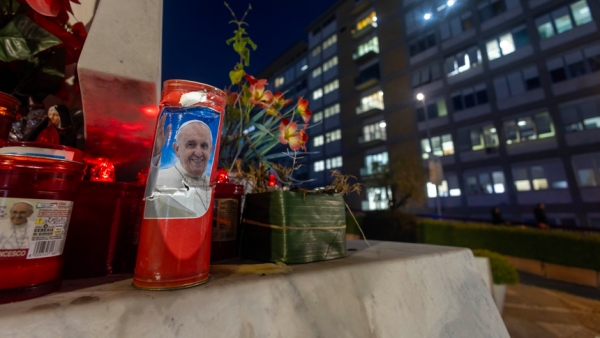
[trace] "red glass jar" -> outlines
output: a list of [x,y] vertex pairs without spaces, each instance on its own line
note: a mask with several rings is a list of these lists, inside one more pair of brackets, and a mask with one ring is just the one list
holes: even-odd
[[141,289],[158,290],[184,288],[204,283],[209,278],[212,217],[212,205],[216,180],[216,165],[218,161],[220,139],[226,96],[224,92],[212,86],[189,81],[177,80],[168,80],[164,85],[154,143],[154,148],[146,187],[144,216],[142,222],[133,285]]
[[240,230],[239,228],[241,215],[242,197],[244,193],[244,186],[235,184],[225,183],[217,183],[215,189],[212,237],[211,252],[211,261],[217,261],[239,257]]
[[113,272],[112,264],[116,245],[120,218],[120,206],[126,187],[126,183],[116,182],[88,181],[81,181],[78,186],[76,197],[69,229],[69,236],[64,249],[64,263],[63,275],[65,279],[72,279],[105,276]]
[[9,134],[12,127],[12,123],[15,121],[18,109],[20,105],[20,101],[16,98],[12,96],[2,92],[0,92],[0,147],[8,138]]
[[38,157],[14,155],[0,155],[0,241],[0,303],[4,303],[32,298],[52,292],[60,286],[60,278],[63,261],[62,252],[77,185],[84,175],[85,165],[77,162]]

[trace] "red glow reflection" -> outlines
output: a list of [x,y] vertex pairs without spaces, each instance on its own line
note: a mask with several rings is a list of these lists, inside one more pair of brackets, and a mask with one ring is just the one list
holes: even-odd
[[141,112],[147,116],[152,117],[154,117],[158,115],[158,107],[154,106],[145,106],[140,108]]
[[227,170],[223,168],[219,168],[217,171],[217,182],[220,183],[229,183],[228,175]]
[[115,167],[110,161],[106,160],[102,160],[102,162],[94,167],[91,172],[90,180],[93,181],[111,182],[115,182]]

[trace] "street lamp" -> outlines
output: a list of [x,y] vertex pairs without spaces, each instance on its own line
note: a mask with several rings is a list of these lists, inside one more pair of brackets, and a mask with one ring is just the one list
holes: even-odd
[[[428,118],[428,113],[425,94],[419,92],[416,96],[417,100],[422,102],[423,104],[425,120],[427,137],[430,149],[429,160],[430,176],[431,178],[431,166],[432,166],[431,162],[434,161],[433,156],[433,150],[429,125]],[[439,196],[438,182],[433,182],[436,188],[436,202],[437,212],[438,216],[441,216],[441,206]]]

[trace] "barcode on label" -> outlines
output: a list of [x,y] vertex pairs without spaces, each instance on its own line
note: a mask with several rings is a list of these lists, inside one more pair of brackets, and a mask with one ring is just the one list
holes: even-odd
[[60,249],[62,240],[51,240],[49,241],[36,241],[33,250],[30,251],[28,258],[35,258],[42,257],[55,256],[60,254]]

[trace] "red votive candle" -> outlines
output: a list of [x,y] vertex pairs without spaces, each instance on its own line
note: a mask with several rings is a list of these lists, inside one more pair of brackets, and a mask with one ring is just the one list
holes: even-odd
[[0,240],[0,303],[4,303],[32,298],[52,292],[60,286],[60,278],[63,261],[62,253],[65,242],[77,184],[84,176],[85,165],[78,162],[41,157],[4,154],[0,154]]
[[133,284],[138,288],[156,290],[183,288],[200,284],[208,280],[210,265],[210,251],[214,186],[217,176],[218,148],[223,120],[226,96],[224,92],[212,86],[189,81],[177,80],[168,80],[164,85],[145,195],[145,207],[140,234],[139,245]]

